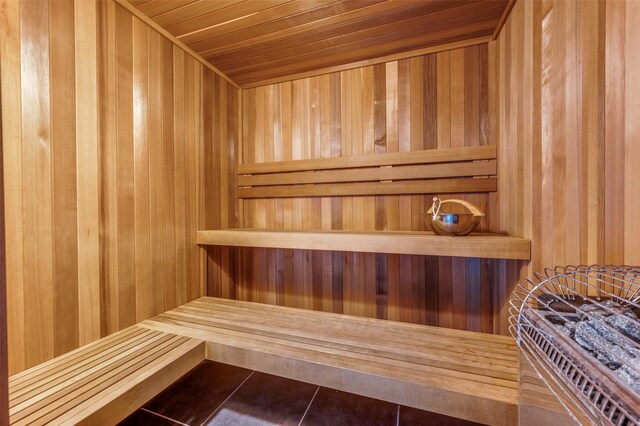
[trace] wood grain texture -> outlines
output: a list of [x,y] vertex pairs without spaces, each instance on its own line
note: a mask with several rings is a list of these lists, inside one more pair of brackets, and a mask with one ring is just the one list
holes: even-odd
[[415,0],[392,1],[372,0],[354,2],[342,0],[287,1],[277,0],[269,2],[231,0],[187,3],[180,1],[168,3],[161,0],[153,0],[136,6],[141,11],[185,44],[240,84],[253,83],[313,71],[339,66],[441,45],[489,36],[494,32],[507,5],[507,0],[485,1],[442,2]]
[[498,39],[490,44],[489,52],[495,72],[494,80],[498,157],[499,231],[532,239],[532,260],[516,272],[523,276],[546,267],[570,264],[639,264],[636,221],[632,219],[638,197],[636,162],[640,159],[637,147],[638,130],[636,116],[640,95],[637,89],[637,37],[632,29],[640,23],[637,2],[616,2],[549,1],[545,2],[517,2]]
[[[0,426],[8,426],[9,422],[8,413],[8,352],[7,345],[8,341],[7,336],[7,303],[6,280],[6,254],[4,192],[4,181],[3,150],[2,122],[0,119]],[[0,100],[2,97],[2,86],[0,82]],[[0,117],[2,117],[2,105],[0,102]],[[0,62],[0,76],[1,74],[2,65]]]
[[[195,232],[202,227],[205,204],[199,192],[205,169],[233,171],[217,155],[198,163],[205,146],[227,145],[225,156],[235,153],[237,90],[118,4],[110,1],[46,2],[10,1],[0,4],[0,47],[4,153],[7,239],[12,248],[7,256],[8,302],[9,371],[13,374],[204,294],[204,251],[195,245]],[[210,93],[206,100],[201,93],[203,72],[221,89]],[[235,201],[225,206],[227,218],[236,215]],[[218,129],[215,135],[202,136],[205,125]],[[204,102],[210,107],[205,116]]]
[[541,378],[521,350],[518,354],[518,424],[525,426],[533,425],[548,426],[556,426],[576,424],[575,422]]
[[208,359],[265,372],[379,399],[492,425],[517,425],[517,354],[515,342],[509,337],[386,321],[382,320],[222,299],[204,297],[145,321],[140,326],[151,330],[171,333],[206,341]]
[[187,372],[204,359],[205,349],[204,342],[171,334],[154,332],[135,325],[11,377],[9,381],[10,399],[8,411],[12,425],[75,424],[115,424],[122,420],[171,383]]
[[[376,157],[413,162],[432,157],[437,161],[451,161],[437,156],[447,148],[468,150],[489,159],[494,149],[490,135],[488,51],[487,45],[479,45],[325,75],[243,90],[242,137],[238,173],[298,171],[333,163],[341,167]],[[209,274],[209,295],[380,318],[488,332],[507,333],[504,307],[512,282],[505,278],[505,290],[497,291],[500,265],[515,263],[501,260],[341,252],[321,253],[297,248],[261,250],[241,247],[235,264],[209,250],[210,256],[229,277],[223,284],[218,275]],[[423,218],[434,194],[409,195],[355,196],[324,193],[315,198],[247,199],[240,201],[238,227],[293,230],[398,231],[421,231],[426,229]],[[455,195],[479,204],[487,213],[480,230],[489,233],[495,229],[496,196],[478,193]],[[270,276],[275,276],[276,287],[270,287]],[[443,191],[440,195],[448,198],[451,194]]]
[[[309,231],[244,229],[198,231],[197,244],[245,247],[257,247],[341,251],[367,253],[385,253],[469,257],[516,259],[529,259],[529,242],[525,239],[493,234],[472,234],[462,237],[438,236],[430,232],[414,233],[405,232],[341,231]],[[464,260],[461,265],[464,269]]]
[[[22,127],[21,66],[20,3],[11,1],[3,0],[0,9],[0,72],[2,96],[2,120],[4,173],[5,224],[15,224],[11,226],[6,226],[6,242],[12,249],[7,252],[6,262],[7,292],[7,300],[10,305],[19,307],[19,309],[7,309],[7,322],[8,346],[24,351],[25,346],[24,291],[24,237],[22,224],[23,216],[22,185]],[[9,356],[9,371],[18,371],[25,368],[25,359],[23,354],[16,356]]]
[[100,315],[94,306],[101,306],[100,300],[101,296],[99,265],[99,219],[98,132],[97,89],[96,2],[74,2],[75,41],[76,115],[76,152],[77,188],[78,282],[78,302],[79,344],[83,345],[100,338]]

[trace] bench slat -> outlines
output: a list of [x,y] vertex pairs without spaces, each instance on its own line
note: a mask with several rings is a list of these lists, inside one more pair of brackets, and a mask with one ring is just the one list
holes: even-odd
[[162,333],[157,332],[155,333],[145,333],[131,338],[114,347],[105,349],[94,356],[79,362],[66,366],[66,368],[52,368],[49,376],[40,377],[30,386],[17,390],[11,392],[12,397],[10,407],[16,406],[32,398],[41,397],[48,392],[55,392],[59,389],[70,385],[81,376],[93,371],[101,371],[139,348],[140,344],[147,344],[155,342],[155,340],[161,337]]
[[483,192],[495,192],[497,188],[497,178],[453,178],[451,179],[438,179],[392,182],[358,183],[342,183],[322,185],[293,185],[250,187],[239,187],[237,193],[239,198],[270,198],[293,197],[328,196],[386,195],[421,194]]
[[[68,418],[71,424],[81,423],[88,418],[102,418],[105,424],[117,423],[175,380],[188,371],[204,359],[204,346],[203,342],[183,336],[133,326],[18,374],[10,378],[9,411],[11,425],[65,424],[62,419]],[[114,410],[114,406],[123,407]]]
[[367,168],[332,171],[311,171],[249,175],[238,175],[238,187],[251,186],[286,185],[342,183],[347,182],[396,181],[401,180],[483,176],[496,175],[496,160],[477,162],[462,162],[439,164],[432,164],[397,167]]
[[[266,336],[289,339],[293,341],[346,350],[398,359],[404,361],[436,366],[463,371],[478,373],[482,371],[484,375],[515,380],[517,371],[510,360],[498,357],[491,357],[489,352],[470,349],[463,352],[450,345],[434,343],[428,350],[416,346],[411,342],[387,342],[372,338],[367,335],[360,334],[355,342],[353,334],[333,331],[326,332],[319,327],[317,330],[305,330],[305,325],[289,323],[292,327],[287,327],[286,322],[271,322],[267,324],[260,320],[254,321],[244,316],[237,316],[226,313],[222,316],[211,314],[207,315],[207,323],[217,327],[237,331],[258,331]],[[198,315],[187,309],[177,309],[172,311],[172,317],[183,317],[187,320]]]
[[517,420],[517,352],[515,342],[508,337],[416,325],[230,300],[204,297],[145,321],[139,325],[155,330],[184,335],[207,342],[207,358],[342,390],[488,424],[515,424]]
[[497,153],[495,145],[471,147],[462,147],[446,149],[438,149],[391,153],[382,153],[376,154],[301,160],[291,160],[262,163],[242,164],[238,165],[238,174],[244,175],[251,174],[289,172],[312,170],[344,169],[366,167],[392,166],[401,165],[437,163],[496,159]]

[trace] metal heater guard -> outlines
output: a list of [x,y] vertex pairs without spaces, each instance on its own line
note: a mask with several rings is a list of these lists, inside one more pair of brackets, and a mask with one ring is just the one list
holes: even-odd
[[546,268],[544,273],[536,273],[524,284],[517,284],[510,302],[510,331],[525,356],[571,415],[581,424],[614,425],[640,425],[640,304],[640,267],[591,265]]

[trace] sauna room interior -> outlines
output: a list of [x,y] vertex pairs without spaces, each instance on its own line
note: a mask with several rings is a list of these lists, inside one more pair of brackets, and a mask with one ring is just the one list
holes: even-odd
[[[593,319],[564,288],[595,309],[602,303],[611,336],[614,319],[628,321],[623,334],[640,330],[637,290],[633,285],[640,254],[640,0],[0,0],[0,115],[0,426],[49,424],[126,425],[296,425],[640,425],[640,340],[625,336],[631,359],[611,365],[597,349],[577,342],[580,327]],[[547,332],[549,311],[568,304],[557,330],[573,325],[572,338]],[[436,227],[457,225],[478,226],[468,235],[438,235]],[[598,269],[568,265],[619,265]]]

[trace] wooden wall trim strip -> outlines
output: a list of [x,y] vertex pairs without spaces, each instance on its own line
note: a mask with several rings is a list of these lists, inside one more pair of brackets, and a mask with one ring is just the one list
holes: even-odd
[[267,186],[244,188],[238,188],[238,198],[262,198],[295,197],[344,196],[373,195],[427,194],[446,193],[468,193],[495,192],[497,188],[497,178],[485,178],[473,179],[461,178],[459,179],[439,179],[392,182],[358,183],[353,183],[318,185],[301,185]]
[[260,163],[238,164],[238,174],[279,173],[312,170],[347,169],[362,167],[396,166],[414,164],[424,164],[496,159],[496,145],[486,145],[484,146],[464,147],[444,149],[434,149],[406,152],[384,153],[369,155],[359,155],[301,160],[277,161]]
[[101,306],[101,299],[99,264],[99,180],[97,164],[98,160],[98,122],[97,67],[96,2],[75,2],[75,33],[78,41],[75,45],[76,105],[76,136],[77,174],[82,177],[77,180],[78,271],[78,296],[80,301],[79,308],[79,344],[83,345],[101,337],[100,313],[97,307]]
[[316,170],[285,173],[275,173],[238,176],[238,186],[299,185],[304,184],[362,182],[419,179],[428,179],[452,177],[466,177],[495,175],[497,167],[495,159],[490,161],[464,162],[459,162],[439,164],[428,164],[393,167],[374,167],[351,169],[338,171],[332,170],[316,171]]
[[[365,60],[352,63],[305,72],[253,82],[241,85],[240,88],[247,89],[279,83],[312,77],[374,65],[416,57],[434,53],[447,51],[487,43],[492,40],[492,36],[484,36],[475,38],[434,46],[402,53],[379,57],[374,59]],[[120,2],[126,0],[116,0]]]
[[233,80],[217,68],[170,33],[146,15],[139,10],[126,0],[113,0],[158,32],[168,39],[177,46],[186,52],[203,65],[232,85],[236,88],[240,86]]
[[[20,39],[20,3],[12,0],[0,0],[0,60],[2,64],[0,71],[2,90],[2,118],[4,174],[4,192],[5,200],[14,200],[10,202],[5,202],[5,217],[6,241],[11,250],[7,252],[6,263],[7,282],[11,283],[11,288],[7,289],[7,297],[10,306],[7,313],[8,345],[10,349],[9,364],[9,372],[25,369],[25,356],[11,356],[13,350],[25,352],[24,309],[18,308],[24,306],[24,264],[23,251],[24,239],[22,223],[23,219],[22,179],[22,145],[16,142],[22,140],[21,58]],[[14,310],[11,306],[19,307]]]
[[[6,268],[5,255],[6,251],[5,238],[4,205],[4,177],[3,154],[3,145],[2,104],[0,101],[0,426],[7,426],[9,421],[8,416],[8,380],[7,317],[6,275]],[[2,86],[0,83],[0,99],[2,99]],[[0,60],[0,75],[2,75],[2,64]]]
[[461,237],[436,235],[431,232],[414,233],[410,232],[325,231],[299,230],[235,229],[225,229],[227,230],[197,231],[197,244],[245,247],[341,251],[346,252],[379,253],[442,256],[475,257],[506,259],[530,259],[530,242],[525,239],[494,234],[473,234]]

